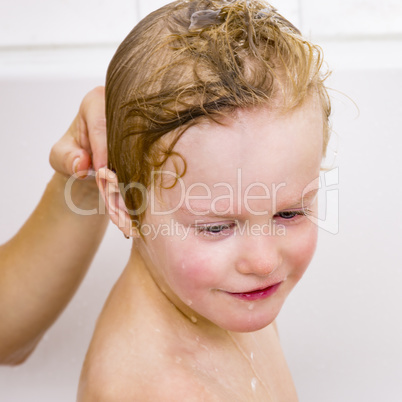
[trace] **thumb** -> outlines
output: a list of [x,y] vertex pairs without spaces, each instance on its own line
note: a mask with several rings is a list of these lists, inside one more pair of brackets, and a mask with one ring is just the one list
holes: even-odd
[[64,135],[52,148],[49,157],[49,161],[54,170],[69,177],[75,173],[89,170],[91,166],[91,158],[88,152],[78,145],[73,137]]

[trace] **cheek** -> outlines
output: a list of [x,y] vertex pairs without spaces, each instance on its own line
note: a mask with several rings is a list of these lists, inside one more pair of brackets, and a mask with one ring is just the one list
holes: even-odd
[[189,247],[182,243],[170,248],[169,252],[170,256],[169,261],[169,267],[166,273],[167,278],[171,285],[179,287],[176,291],[194,292],[198,289],[205,289],[216,288],[219,284],[221,280],[222,270],[222,262],[215,256],[205,251],[205,248],[199,248],[193,244]]
[[290,262],[293,268],[292,274],[293,274],[299,278],[303,275],[312,259],[314,255],[317,243],[317,237],[318,231],[317,227],[313,224],[310,225],[309,230],[305,231],[303,235],[297,236],[297,241],[293,247],[291,252],[289,255]]

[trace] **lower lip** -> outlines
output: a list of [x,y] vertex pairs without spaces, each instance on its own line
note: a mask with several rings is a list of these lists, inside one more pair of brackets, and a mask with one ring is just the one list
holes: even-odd
[[228,291],[228,294],[238,299],[248,301],[252,301],[261,300],[266,298],[272,295],[279,287],[281,283],[277,283],[277,284],[271,286],[267,288],[247,293],[229,293]]

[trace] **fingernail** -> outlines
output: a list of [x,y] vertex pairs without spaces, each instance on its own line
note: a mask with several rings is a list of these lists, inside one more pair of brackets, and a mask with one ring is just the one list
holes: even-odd
[[78,173],[78,167],[80,159],[79,157],[74,160],[72,168],[73,168],[73,173],[76,174]]

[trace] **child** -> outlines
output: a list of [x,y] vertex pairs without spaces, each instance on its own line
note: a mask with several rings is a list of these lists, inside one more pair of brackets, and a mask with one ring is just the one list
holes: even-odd
[[297,397],[279,342],[274,321],[287,296],[306,270],[315,250],[317,229],[310,216],[316,213],[316,181],[328,140],[329,103],[320,69],[322,61],[319,49],[302,38],[298,30],[262,0],[192,0],[174,2],[151,14],[138,24],[119,47],[109,67],[106,90],[109,169],[99,171],[97,181],[112,220],[126,236],[133,238],[133,249],[129,262],[113,290],[98,321],[82,372],[78,399],[84,401],[296,401]]

